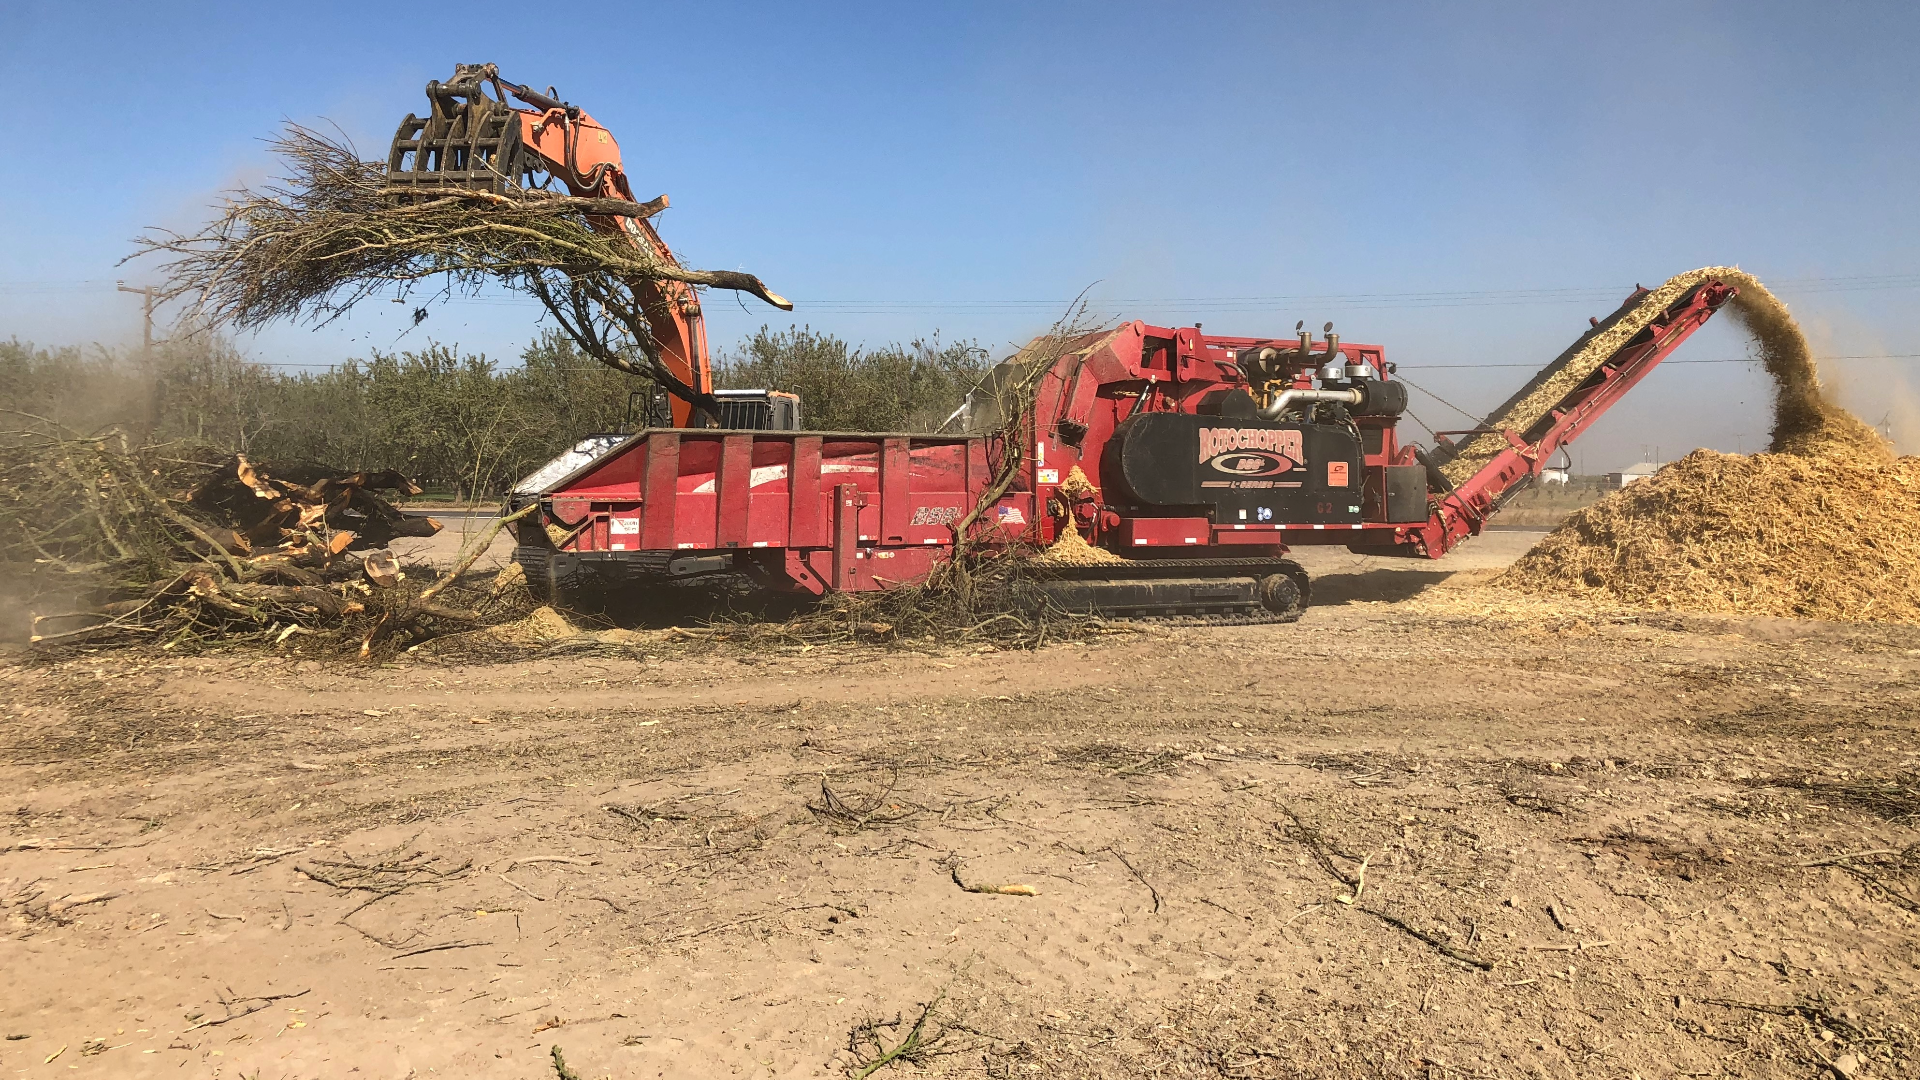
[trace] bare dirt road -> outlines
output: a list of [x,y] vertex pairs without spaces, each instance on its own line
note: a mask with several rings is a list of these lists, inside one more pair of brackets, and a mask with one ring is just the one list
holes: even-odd
[[423,659],[367,668],[272,657],[103,652],[1,666],[0,1067],[8,1076],[546,1077],[556,1044],[578,1077],[887,1075],[892,1070],[992,1076],[1913,1076],[1920,973],[1920,628],[1549,611],[1471,585],[1539,535],[1518,530],[1484,536],[1447,567],[1315,557],[1322,604],[1295,626],[1152,630],[1031,652],[592,650],[469,666]]

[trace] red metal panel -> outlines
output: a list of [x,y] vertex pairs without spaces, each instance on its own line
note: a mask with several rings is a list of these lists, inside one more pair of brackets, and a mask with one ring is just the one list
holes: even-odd
[[867,573],[853,583],[859,589],[884,589],[907,583],[924,580],[933,567],[940,550],[926,547],[909,548],[867,549],[867,558],[860,563]]
[[676,491],[679,469],[680,435],[671,431],[650,432],[643,445],[646,455],[646,462],[641,482],[642,518],[640,545],[641,550],[670,550],[675,548],[675,523],[678,500]]
[[787,546],[797,548],[823,547],[828,544],[826,521],[827,500],[821,486],[821,436],[807,435],[794,438],[793,457],[789,468],[790,520]]
[[714,532],[717,516],[717,495],[710,489],[703,493],[681,493],[676,497],[678,506],[675,535],[669,548],[677,550],[696,549],[702,550],[716,548]]
[[751,496],[748,518],[748,546],[758,548],[783,548],[788,546],[789,499],[785,491],[769,490],[775,485],[766,482]]
[[748,516],[751,487],[751,466],[754,436],[745,433],[723,436],[720,467],[716,479],[717,486],[715,547],[721,548],[745,546],[749,539]]
[[911,513],[909,490],[910,468],[908,440],[899,436],[883,439],[879,465],[880,513],[879,541],[885,545],[904,542]]

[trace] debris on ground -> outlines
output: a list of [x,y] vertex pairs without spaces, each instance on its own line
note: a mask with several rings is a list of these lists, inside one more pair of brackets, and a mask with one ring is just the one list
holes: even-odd
[[966,554],[953,561],[938,563],[925,580],[871,592],[831,593],[810,609],[783,621],[716,623],[709,631],[718,639],[765,645],[785,644],[813,646],[855,642],[896,645],[954,646],[980,644],[1016,648],[1035,648],[1050,642],[1087,639],[1103,633],[1125,632],[1125,626],[1098,617],[1071,613],[1049,598],[1029,569],[1036,557],[1024,548]]
[[1734,313],[1755,337],[1760,358],[1775,382],[1775,420],[1770,451],[1749,456],[1700,450],[1578,512],[1494,582],[1529,593],[1583,596],[1677,610],[1839,620],[1920,622],[1920,457],[1896,458],[1878,433],[1834,403],[1822,388],[1807,343],[1785,306],[1756,281],[1742,274]]
[[443,594],[493,537],[490,532],[444,577],[422,567],[403,567],[385,545],[397,537],[432,537],[442,526],[431,518],[403,513],[379,493],[419,494],[419,489],[395,471],[345,473],[313,467],[270,471],[245,457],[178,445],[128,448],[117,435],[81,439],[31,434],[0,450],[0,516],[16,526],[0,543],[0,567],[24,583],[38,613],[32,617],[31,642],[47,645],[139,640],[174,648],[251,641],[302,652],[327,643],[369,655],[377,649],[510,615],[483,587],[473,599],[486,611],[460,605]]

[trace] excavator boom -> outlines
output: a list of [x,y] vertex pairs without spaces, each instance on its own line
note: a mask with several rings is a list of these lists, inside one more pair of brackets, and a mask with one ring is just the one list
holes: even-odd
[[[678,261],[648,218],[669,205],[665,194],[643,205],[634,197],[614,135],[581,108],[562,101],[551,87],[544,93],[502,79],[495,64],[459,65],[450,82],[428,82],[429,115],[409,115],[401,123],[389,151],[388,180],[395,187],[441,188],[456,187],[507,193],[512,189],[546,189],[557,179],[572,196],[634,201],[642,214],[588,218],[595,231],[620,235],[670,265]],[[692,286],[678,281],[644,279],[628,282],[643,307],[664,368],[697,396],[710,398],[714,387],[699,295]],[[671,421],[676,428],[694,424],[695,402],[675,394],[670,403]],[[774,297],[775,306],[792,307]]]

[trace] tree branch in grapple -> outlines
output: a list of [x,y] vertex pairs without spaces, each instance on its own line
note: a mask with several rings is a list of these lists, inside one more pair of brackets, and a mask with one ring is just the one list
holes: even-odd
[[664,369],[635,284],[663,280],[747,292],[784,309],[792,307],[750,273],[685,269],[616,233],[596,231],[589,217],[646,218],[666,207],[665,197],[644,204],[530,191],[510,195],[453,188],[397,189],[388,184],[384,163],[361,161],[352,147],[295,124],[270,144],[286,169],[278,183],[230,192],[214,221],[192,235],[155,228],[137,240],[137,254],[164,257],[160,301],[187,300],[198,325],[250,329],[278,320],[328,323],[364,300],[436,278],[444,291],[471,295],[494,283],[536,298],[589,356],[620,371],[645,375],[709,411],[717,409],[710,395],[699,394]]

